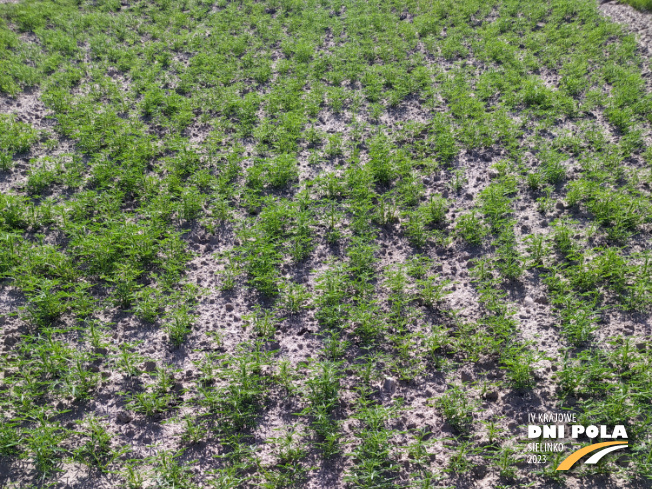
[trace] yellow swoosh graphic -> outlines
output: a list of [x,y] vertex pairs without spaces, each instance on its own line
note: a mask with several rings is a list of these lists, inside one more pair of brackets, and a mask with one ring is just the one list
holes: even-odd
[[593,444],[578,450],[570,455],[560,463],[556,470],[568,470],[581,458],[585,455],[598,449],[609,446],[616,445],[625,445],[629,443],[625,441],[615,441],[613,442],[605,442]]

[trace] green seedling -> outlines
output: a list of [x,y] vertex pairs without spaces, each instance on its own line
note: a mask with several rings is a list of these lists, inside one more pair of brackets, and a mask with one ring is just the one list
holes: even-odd
[[466,393],[459,386],[455,386],[447,391],[447,392],[435,401],[435,405],[440,409],[447,423],[457,431],[462,434],[469,434],[473,420],[474,404],[467,397]]

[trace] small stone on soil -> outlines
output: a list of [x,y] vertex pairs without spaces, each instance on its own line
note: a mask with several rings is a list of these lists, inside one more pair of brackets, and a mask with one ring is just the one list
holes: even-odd
[[394,378],[390,377],[386,377],[384,381],[383,390],[386,392],[390,393],[390,394],[395,392],[396,388],[396,381]]
[[133,417],[127,412],[125,411],[121,411],[117,414],[116,418],[119,423],[126,424],[132,421]]
[[486,395],[484,396],[487,401],[493,402],[497,401],[499,396],[497,391],[490,391],[484,394]]

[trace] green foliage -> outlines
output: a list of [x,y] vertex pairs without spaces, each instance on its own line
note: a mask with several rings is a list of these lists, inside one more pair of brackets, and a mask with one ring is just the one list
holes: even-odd
[[170,341],[176,346],[182,345],[187,335],[190,333],[195,320],[195,315],[191,313],[190,308],[184,305],[172,311],[167,315],[165,327],[168,333]]
[[36,413],[33,420],[34,424],[33,428],[25,430],[25,451],[24,456],[30,459],[42,477],[47,477],[60,470],[63,458],[68,452],[61,444],[70,436],[70,432],[62,427],[41,411]]
[[363,402],[355,417],[360,421],[360,428],[357,432],[358,444],[350,455],[354,464],[346,478],[354,486],[362,488],[390,488],[397,487],[398,463],[392,456],[392,446],[390,442],[394,432],[387,427],[387,422],[396,415],[396,408],[389,408],[367,402]]
[[503,355],[502,362],[505,366],[507,370],[507,376],[515,389],[525,389],[530,387],[535,383],[534,374],[534,369],[533,364],[538,360],[538,356],[531,350],[524,346],[513,346],[506,351]]
[[474,405],[468,400],[466,395],[462,389],[458,386],[454,386],[435,401],[435,405],[440,409],[443,416],[448,424],[457,431],[462,434],[469,434],[473,420]]
[[[218,367],[222,377],[229,381],[223,386],[215,385],[211,382],[206,382],[204,386],[199,388],[199,403],[207,408],[219,418],[217,430],[225,435],[236,434],[241,431],[251,429],[258,413],[264,406],[269,379],[262,375],[262,366],[269,362],[266,354],[260,350],[260,344],[254,345],[242,345],[236,355],[221,356]],[[213,373],[209,370],[210,376],[206,378],[214,380]]]
[[652,10],[652,3],[648,0],[624,0],[626,4],[627,3],[640,10],[646,11],[647,10],[648,11]]
[[112,437],[100,419],[92,417],[88,417],[85,421],[78,421],[82,428],[81,435],[86,441],[76,449],[73,456],[76,459],[87,465],[97,467],[104,472],[107,471],[109,466],[119,457],[123,454],[129,451],[128,447],[117,449],[112,448]]
[[162,450],[152,457],[152,462],[155,468],[155,475],[154,482],[156,486],[162,488],[188,489],[195,487],[192,481],[191,469],[187,466],[180,463],[179,459],[183,454],[183,450],[173,453],[172,451]]
[[9,169],[11,159],[15,154],[27,152],[38,140],[39,135],[37,131],[27,124],[21,122],[17,122],[13,116],[0,114],[0,155],[2,155],[2,162],[0,169]]
[[318,445],[325,457],[331,457],[339,452],[339,442],[340,434],[339,423],[333,416],[333,411],[337,406],[341,375],[338,371],[338,364],[330,362],[322,362],[314,366],[312,375],[306,382],[306,391],[305,395],[308,405],[301,414],[310,418],[311,426],[319,438]]
[[477,216],[475,212],[470,212],[472,213],[464,214],[458,218],[455,229],[460,237],[470,244],[475,246],[479,246],[486,235],[487,231],[482,222]]

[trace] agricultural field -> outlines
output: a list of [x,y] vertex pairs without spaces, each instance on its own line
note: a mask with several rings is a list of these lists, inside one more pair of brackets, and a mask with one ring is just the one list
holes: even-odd
[[[652,474],[652,17],[627,5],[586,0],[25,0],[0,3],[0,486],[8,488],[358,488],[651,487]],[[527,428],[532,414],[572,414],[577,424],[627,428],[628,446],[594,464],[580,462],[567,472],[555,469],[574,449],[609,438],[566,440],[563,451],[532,450]]]

